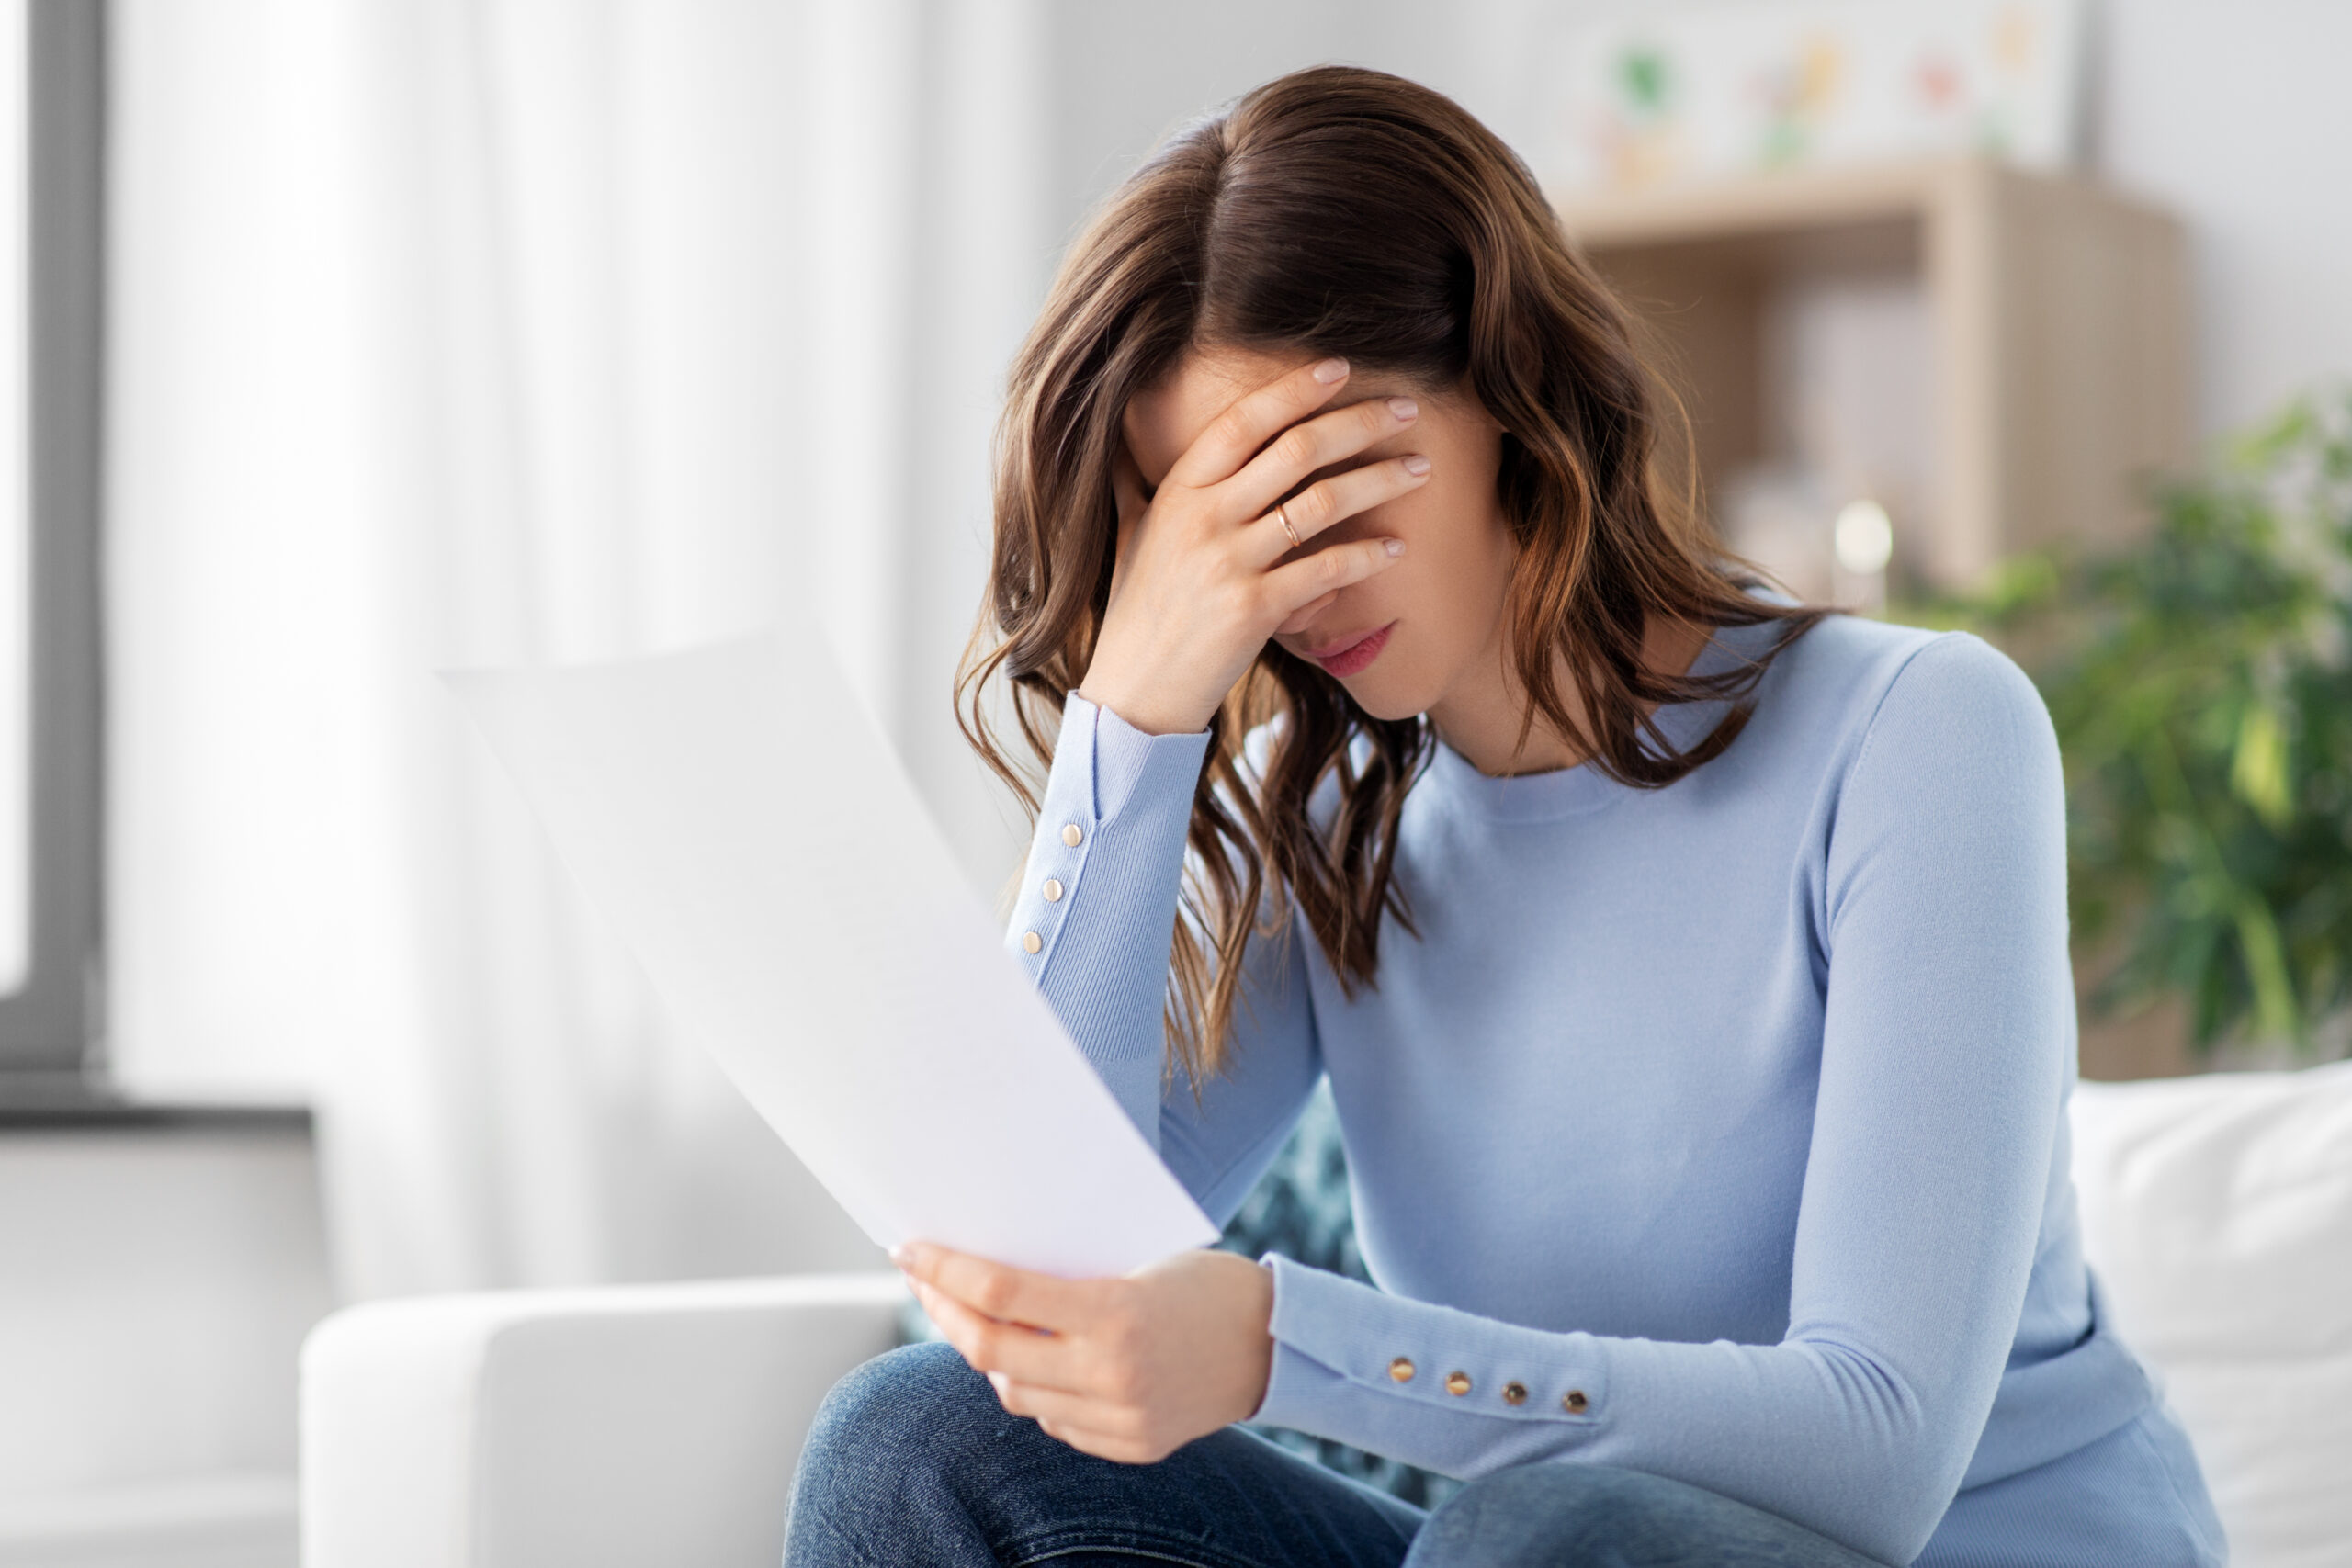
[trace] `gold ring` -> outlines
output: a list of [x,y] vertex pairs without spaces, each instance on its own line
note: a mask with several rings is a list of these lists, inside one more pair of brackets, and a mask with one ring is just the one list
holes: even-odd
[[1301,547],[1302,541],[1288,519],[1283,506],[1278,503],[1275,512],[1276,518],[1290,543],[1291,548],[1295,549]]

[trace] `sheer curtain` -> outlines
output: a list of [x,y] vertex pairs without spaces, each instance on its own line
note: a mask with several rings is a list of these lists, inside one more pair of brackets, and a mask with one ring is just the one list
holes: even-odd
[[112,1055],[124,1080],[147,1092],[303,1095],[318,1107],[332,1237],[346,1294],[843,1266],[872,1258],[863,1241],[696,1053],[668,1037],[633,965],[580,907],[514,798],[458,725],[431,675],[445,665],[619,654],[744,629],[783,614],[821,617],[984,883],[1016,852],[978,776],[946,737],[945,675],[975,605],[984,533],[986,436],[1003,363],[1044,284],[1033,0],[122,0],[115,6],[109,581]]

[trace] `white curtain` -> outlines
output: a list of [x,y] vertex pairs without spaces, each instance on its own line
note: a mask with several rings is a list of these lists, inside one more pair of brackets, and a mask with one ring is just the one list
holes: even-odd
[[456,722],[431,673],[447,665],[614,655],[726,634],[785,614],[821,616],[981,882],[1001,878],[1013,845],[948,726],[944,682],[976,602],[984,534],[986,438],[1005,358],[1041,291],[1051,240],[1040,231],[1036,0],[119,0],[114,10],[109,575],[112,1058],[131,1088],[156,1094],[299,1094],[318,1106],[332,1243],[347,1294],[851,1266],[872,1253],[700,1055],[668,1037],[635,968],[579,905],[514,795]]

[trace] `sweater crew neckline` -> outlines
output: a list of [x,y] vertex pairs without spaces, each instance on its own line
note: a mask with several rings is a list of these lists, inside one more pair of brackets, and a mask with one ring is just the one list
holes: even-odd
[[[1449,803],[1487,820],[1508,823],[1539,822],[1577,817],[1606,809],[1631,795],[1653,792],[1617,781],[1589,762],[1538,773],[1499,776],[1487,775],[1442,739],[1437,739],[1426,778]],[[1657,726],[1676,750],[1686,749],[1711,731],[1731,710],[1728,700],[1713,700],[1663,705],[1655,716]],[[1688,669],[1688,675],[1707,676],[1729,671],[1751,656],[1756,626],[1719,627]]]

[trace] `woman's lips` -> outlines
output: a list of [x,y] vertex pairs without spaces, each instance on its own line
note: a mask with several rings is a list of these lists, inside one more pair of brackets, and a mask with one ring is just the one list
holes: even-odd
[[1372,631],[1306,651],[1306,655],[1333,675],[1341,678],[1349,677],[1367,668],[1380,653],[1396,624],[1392,622]]

